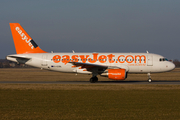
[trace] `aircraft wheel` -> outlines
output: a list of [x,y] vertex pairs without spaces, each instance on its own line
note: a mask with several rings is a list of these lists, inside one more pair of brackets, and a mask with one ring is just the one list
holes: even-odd
[[90,80],[91,83],[94,83],[98,81],[98,79],[95,75],[95,77],[91,77]]
[[95,82],[99,81],[98,80],[98,77],[96,75],[94,78]]
[[95,82],[93,78],[94,77],[90,78],[90,82],[93,83]]
[[148,79],[148,82],[151,83],[152,79]]

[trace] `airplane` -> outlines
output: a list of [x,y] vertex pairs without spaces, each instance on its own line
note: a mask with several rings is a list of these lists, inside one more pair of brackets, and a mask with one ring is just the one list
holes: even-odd
[[91,53],[77,53],[73,51],[72,53],[52,53],[54,52],[49,53],[41,49],[35,42],[21,26],[19,23],[10,23],[9,22],[16,51],[17,54],[7,55],[6,59],[14,62],[26,64],[32,66],[53,71],[66,72],[74,73],[91,74],[90,83],[94,83],[98,81],[97,75],[107,77],[112,80],[126,80],[128,73],[146,73],[148,76],[148,82],[152,81],[150,73],[154,73],[167,72],[173,70],[175,67],[175,65],[164,57],[160,55],[147,52],[148,53],[95,53],[97,52]]

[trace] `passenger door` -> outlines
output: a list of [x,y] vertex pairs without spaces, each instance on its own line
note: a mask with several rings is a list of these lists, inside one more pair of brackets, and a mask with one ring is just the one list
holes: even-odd
[[45,55],[42,55],[42,61],[41,66],[46,68],[47,66],[48,68],[47,57],[49,56]]
[[148,55],[147,58],[147,66],[153,66],[153,56],[152,55]]

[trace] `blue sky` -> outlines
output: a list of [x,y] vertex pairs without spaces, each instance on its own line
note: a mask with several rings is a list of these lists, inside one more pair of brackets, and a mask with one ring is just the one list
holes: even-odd
[[20,23],[22,26],[40,47],[44,50],[48,52],[52,51],[57,52],[72,52],[73,49],[76,52],[146,52],[147,49],[151,53],[156,53],[164,56],[170,59],[180,59],[180,6],[180,0],[106,0],[51,0],[53,1],[45,0],[38,0],[26,1],[24,0],[8,1],[2,0],[0,6],[0,17],[1,15],[0,24],[0,59],[4,59],[6,55],[15,54],[15,49],[9,25],[9,23]]

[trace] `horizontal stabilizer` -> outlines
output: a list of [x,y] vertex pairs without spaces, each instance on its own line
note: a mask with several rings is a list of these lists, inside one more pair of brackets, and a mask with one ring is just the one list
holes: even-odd
[[12,61],[17,62],[19,65],[19,63],[24,64],[30,60],[31,58],[24,57],[16,56],[7,56],[6,59]]

